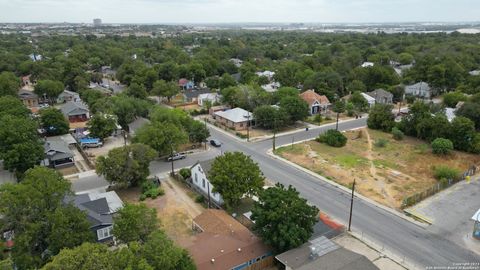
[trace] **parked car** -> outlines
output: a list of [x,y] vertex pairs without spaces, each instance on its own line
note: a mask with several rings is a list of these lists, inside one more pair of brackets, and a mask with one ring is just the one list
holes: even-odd
[[211,139],[213,140],[210,140],[210,144],[215,147],[221,147],[222,143],[219,141],[215,139]]
[[172,161],[184,159],[186,158],[186,155],[182,153],[174,153],[174,154],[167,157],[166,161]]
[[94,148],[103,146],[103,143],[99,140],[101,139],[95,138],[84,138],[80,139],[80,144],[82,148]]

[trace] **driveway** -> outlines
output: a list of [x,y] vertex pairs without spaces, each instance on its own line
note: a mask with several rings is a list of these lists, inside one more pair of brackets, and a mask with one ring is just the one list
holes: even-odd
[[408,209],[419,215],[430,220],[432,224],[428,229],[433,232],[454,242],[480,254],[480,241],[472,238],[473,222],[471,218],[480,207],[480,179],[477,177],[469,183],[463,181],[425,200],[413,207]]

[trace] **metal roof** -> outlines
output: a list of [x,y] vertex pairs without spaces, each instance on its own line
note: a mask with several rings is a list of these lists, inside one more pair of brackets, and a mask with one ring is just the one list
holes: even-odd
[[215,113],[216,115],[226,119],[235,123],[244,122],[250,120],[248,119],[253,120],[253,114],[241,108],[234,108],[234,109],[223,111],[219,111]]

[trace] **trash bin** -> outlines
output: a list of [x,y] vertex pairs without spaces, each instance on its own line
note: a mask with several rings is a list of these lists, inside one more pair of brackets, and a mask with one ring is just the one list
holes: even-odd
[[308,131],[309,131],[309,127],[306,127],[305,130]]

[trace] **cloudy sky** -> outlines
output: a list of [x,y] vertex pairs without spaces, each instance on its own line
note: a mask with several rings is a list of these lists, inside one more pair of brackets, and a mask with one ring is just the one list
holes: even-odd
[[90,22],[94,18],[100,18],[107,23],[189,23],[248,22],[400,22],[423,21],[480,21],[480,0],[0,0],[0,22]]

